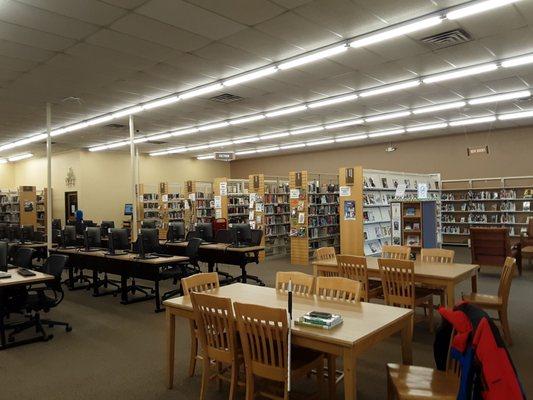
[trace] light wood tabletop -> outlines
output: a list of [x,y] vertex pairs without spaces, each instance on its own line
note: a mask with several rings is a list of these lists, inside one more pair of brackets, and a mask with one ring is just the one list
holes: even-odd
[[7,273],[12,276],[9,278],[4,278],[0,279],[0,287],[16,286],[21,285],[26,285],[43,282],[49,281],[54,279],[54,276],[36,271],[31,271],[35,273],[35,276],[25,277],[19,274],[16,268],[12,268],[14,269],[9,269]]
[[[315,295],[307,297],[293,296],[293,320],[310,311],[323,311],[341,314],[344,320],[343,324],[331,330],[300,326],[293,326],[292,344],[343,357],[345,399],[356,399],[356,359],[363,352],[379,342],[397,332],[402,332],[402,351],[403,363],[412,364],[412,324],[413,314],[412,310],[386,306],[372,303],[343,304],[317,299]],[[287,308],[287,295],[270,288],[236,283],[231,285],[224,286],[207,293],[218,296],[231,298],[233,302],[239,302],[266,305],[270,307]],[[175,334],[175,317],[178,316],[190,319],[194,318],[189,296],[170,299],[165,301],[167,321],[168,386],[173,387]]]
[[[446,288],[446,297],[447,307],[453,307],[455,304],[455,286],[459,283],[470,278],[473,292],[477,292],[477,272],[480,266],[475,264],[451,263],[438,263],[415,260],[414,267],[415,282],[433,286]],[[329,260],[313,261],[314,276],[322,276],[326,274],[330,275],[338,272],[338,268],[336,259],[327,259]],[[376,278],[380,277],[377,257],[366,257],[369,277]]]
[[68,255],[72,255],[76,254],[91,257],[95,257],[128,261],[150,264],[159,265],[164,264],[168,264],[180,262],[187,261],[189,257],[181,256],[160,257],[148,259],[141,259],[137,258],[139,254],[133,253],[128,253],[120,255],[108,255],[106,250],[102,250],[86,252],[81,249],[72,249],[56,248],[54,252]]
[[[230,244],[224,243],[201,243],[201,249],[206,249],[224,251],[242,253],[252,252],[265,250],[265,246],[254,246],[238,247],[234,247]],[[183,247],[187,247],[188,241],[176,242],[168,242],[163,240],[159,242],[162,245],[168,246]]]

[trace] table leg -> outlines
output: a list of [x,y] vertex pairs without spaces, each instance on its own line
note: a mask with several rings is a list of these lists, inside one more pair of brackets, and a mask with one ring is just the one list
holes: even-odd
[[68,270],[69,280],[68,286],[70,290],[74,289],[74,267],[71,265]]
[[96,267],[94,267],[93,270],[93,296],[97,297],[99,295],[98,280],[98,271]]
[[245,265],[241,265],[241,269],[242,283],[247,283],[247,278],[246,263]]
[[126,304],[128,300],[127,287],[127,279],[126,275],[122,274],[121,277],[121,299],[122,303]]
[[408,365],[413,365],[412,346],[413,331],[414,319],[414,315],[411,315],[410,318],[405,320],[405,324],[401,332],[402,354],[402,360],[403,364]]
[[451,282],[447,284],[446,289],[446,300],[447,308],[448,308],[452,309],[455,305],[455,283]]
[[160,312],[164,310],[165,309],[161,308],[160,289],[160,285],[159,280],[157,277],[154,282],[155,284],[155,299],[156,307],[155,311],[156,313]]
[[167,307],[166,314],[167,343],[167,385],[168,389],[172,389],[173,385],[174,369],[175,343],[175,317]]
[[214,270],[215,263],[213,261],[209,261],[208,264],[208,272],[213,272]]
[[471,278],[471,282],[472,292],[477,293],[477,281],[478,275],[476,271],[472,276]]
[[355,355],[352,349],[345,349],[343,355],[344,384],[345,400],[356,400],[357,395],[356,384],[356,360]]

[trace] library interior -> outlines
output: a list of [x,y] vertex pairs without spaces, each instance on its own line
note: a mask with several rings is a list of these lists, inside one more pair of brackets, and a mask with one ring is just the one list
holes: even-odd
[[533,346],[533,299],[527,295],[533,284],[533,0],[0,0],[0,399],[41,400],[84,399],[171,400],[271,399],[524,400],[533,390],[533,367],[529,359]]

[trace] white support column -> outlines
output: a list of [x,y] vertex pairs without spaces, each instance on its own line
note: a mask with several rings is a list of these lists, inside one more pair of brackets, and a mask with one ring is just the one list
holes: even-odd
[[47,245],[48,249],[52,249],[52,166],[51,161],[52,153],[51,130],[51,104],[48,102],[46,105],[46,112],[47,134],[46,146],[47,162],[47,187],[46,210],[46,223]]
[[132,115],[130,115],[129,118],[130,147],[130,163],[131,183],[131,187],[133,211],[131,229],[131,239],[133,243],[137,238],[137,203],[138,205],[136,190],[136,161],[135,152],[134,135],[135,131],[134,126],[134,120]]

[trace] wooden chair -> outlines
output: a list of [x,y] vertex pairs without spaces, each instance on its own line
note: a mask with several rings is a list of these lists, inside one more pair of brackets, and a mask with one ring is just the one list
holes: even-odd
[[[496,266],[500,266],[504,264],[507,257],[520,257],[520,252],[515,249],[511,246],[508,228],[476,228],[472,227],[470,230],[470,239],[472,262],[474,264]],[[520,276],[522,273],[521,264],[520,261],[518,264]]]
[[[422,262],[426,262],[448,264],[453,263],[455,254],[455,251],[438,248],[422,248],[421,251],[420,258]],[[444,287],[424,286],[431,289],[434,294],[440,296],[440,305],[445,306],[446,304],[445,300],[446,292]]]
[[320,247],[322,248],[318,248],[315,252],[315,256],[316,260],[323,261],[321,260],[335,259],[336,255],[335,248],[333,247]]
[[[238,382],[239,369],[244,360],[238,345],[234,314],[231,299],[218,297],[191,291],[190,295],[195,317],[199,341],[201,345],[201,351],[203,366],[200,396],[200,400],[204,400],[207,386],[209,380],[215,378],[219,381],[219,387],[222,380],[229,380],[230,386],[229,400],[235,399]],[[209,375],[211,360],[216,364],[217,370],[213,375]],[[229,366],[230,375],[229,379],[224,374],[223,365]]]
[[[181,279],[181,284],[184,296],[188,296],[193,292],[205,292],[210,291],[219,287],[219,282],[218,275],[215,271],[211,273],[198,273]],[[194,320],[189,320],[190,334],[190,349],[189,376],[194,376],[196,363],[197,359],[202,358],[198,356],[198,333],[196,324]]]
[[512,342],[508,318],[508,303],[511,285],[516,266],[516,260],[511,257],[507,257],[503,267],[497,295],[490,295],[472,292],[471,294],[462,296],[463,300],[485,309],[497,310],[500,323],[503,331],[504,337],[508,344],[512,346]]
[[293,282],[292,283],[292,290],[293,294],[302,295],[313,295],[314,280],[314,276],[310,275],[300,272],[291,271],[283,272],[281,271],[276,273],[276,290],[279,291],[286,292],[288,289],[289,281]]
[[[340,302],[351,304],[358,304],[361,297],[361,288],[362,284],[359,281],[341,277],[318,277],[316,281],[316,295],[320,300]],[[329,396],[332,400],[336,398],[336,385],[343,380],[343,371],[337,371],[336,366],[336,360],[337,356],[332,354],[327,354],[328,380],[328,388]]]
[[418,306],[428,310],[428,317],[426,318],[429,324],[429,331],[433,334],[433,295],[430,290],[420,287],[415,286],[414,275],[414,262],[409,260],[387,259],[379,258],[378,264],[382,281],[384,297],[387,305],[414,309]]
[[452,332],[447,358],[447,371],[441,371],[430,368],[417,366],[394,364],[391,363],[387,364],[388,400],[431,400],[435,399],[440,400],[455,400],[458,394],[460,379],[460,372],[459,363],[452,359],[450,356],[451,345],[455,332]]
[[[246,369],[246,400],[253,400],[256,394],[255,383],[256,377],[272,382],[281,383],[283,387],[282,391],[278,393],[262,390],[257,393],[267,398],[289,400],[289,395],[287,386],[288,372],[288,321],[286,309],[277,309],[252,304],[234,303],[237,325],[241,340]],[[320,396],[323,377],[323,354],[307,349],[292,347],[291,352],[291,382],[311,374],[313,370],[317,371],[318,392]]]
[[382,246],[382,258],[393,259],[408,260],[410,255],[410,246],[387,245]]
[[342,255],[336,257],[339,270],[339,275],[342,277],[358,281],[361,283],[361,299],[366,302],[373,298],[376,298],[380,296],[382,292],[381,282],[376,280],[369,280],[368,273],[367,262],[365,257]]

